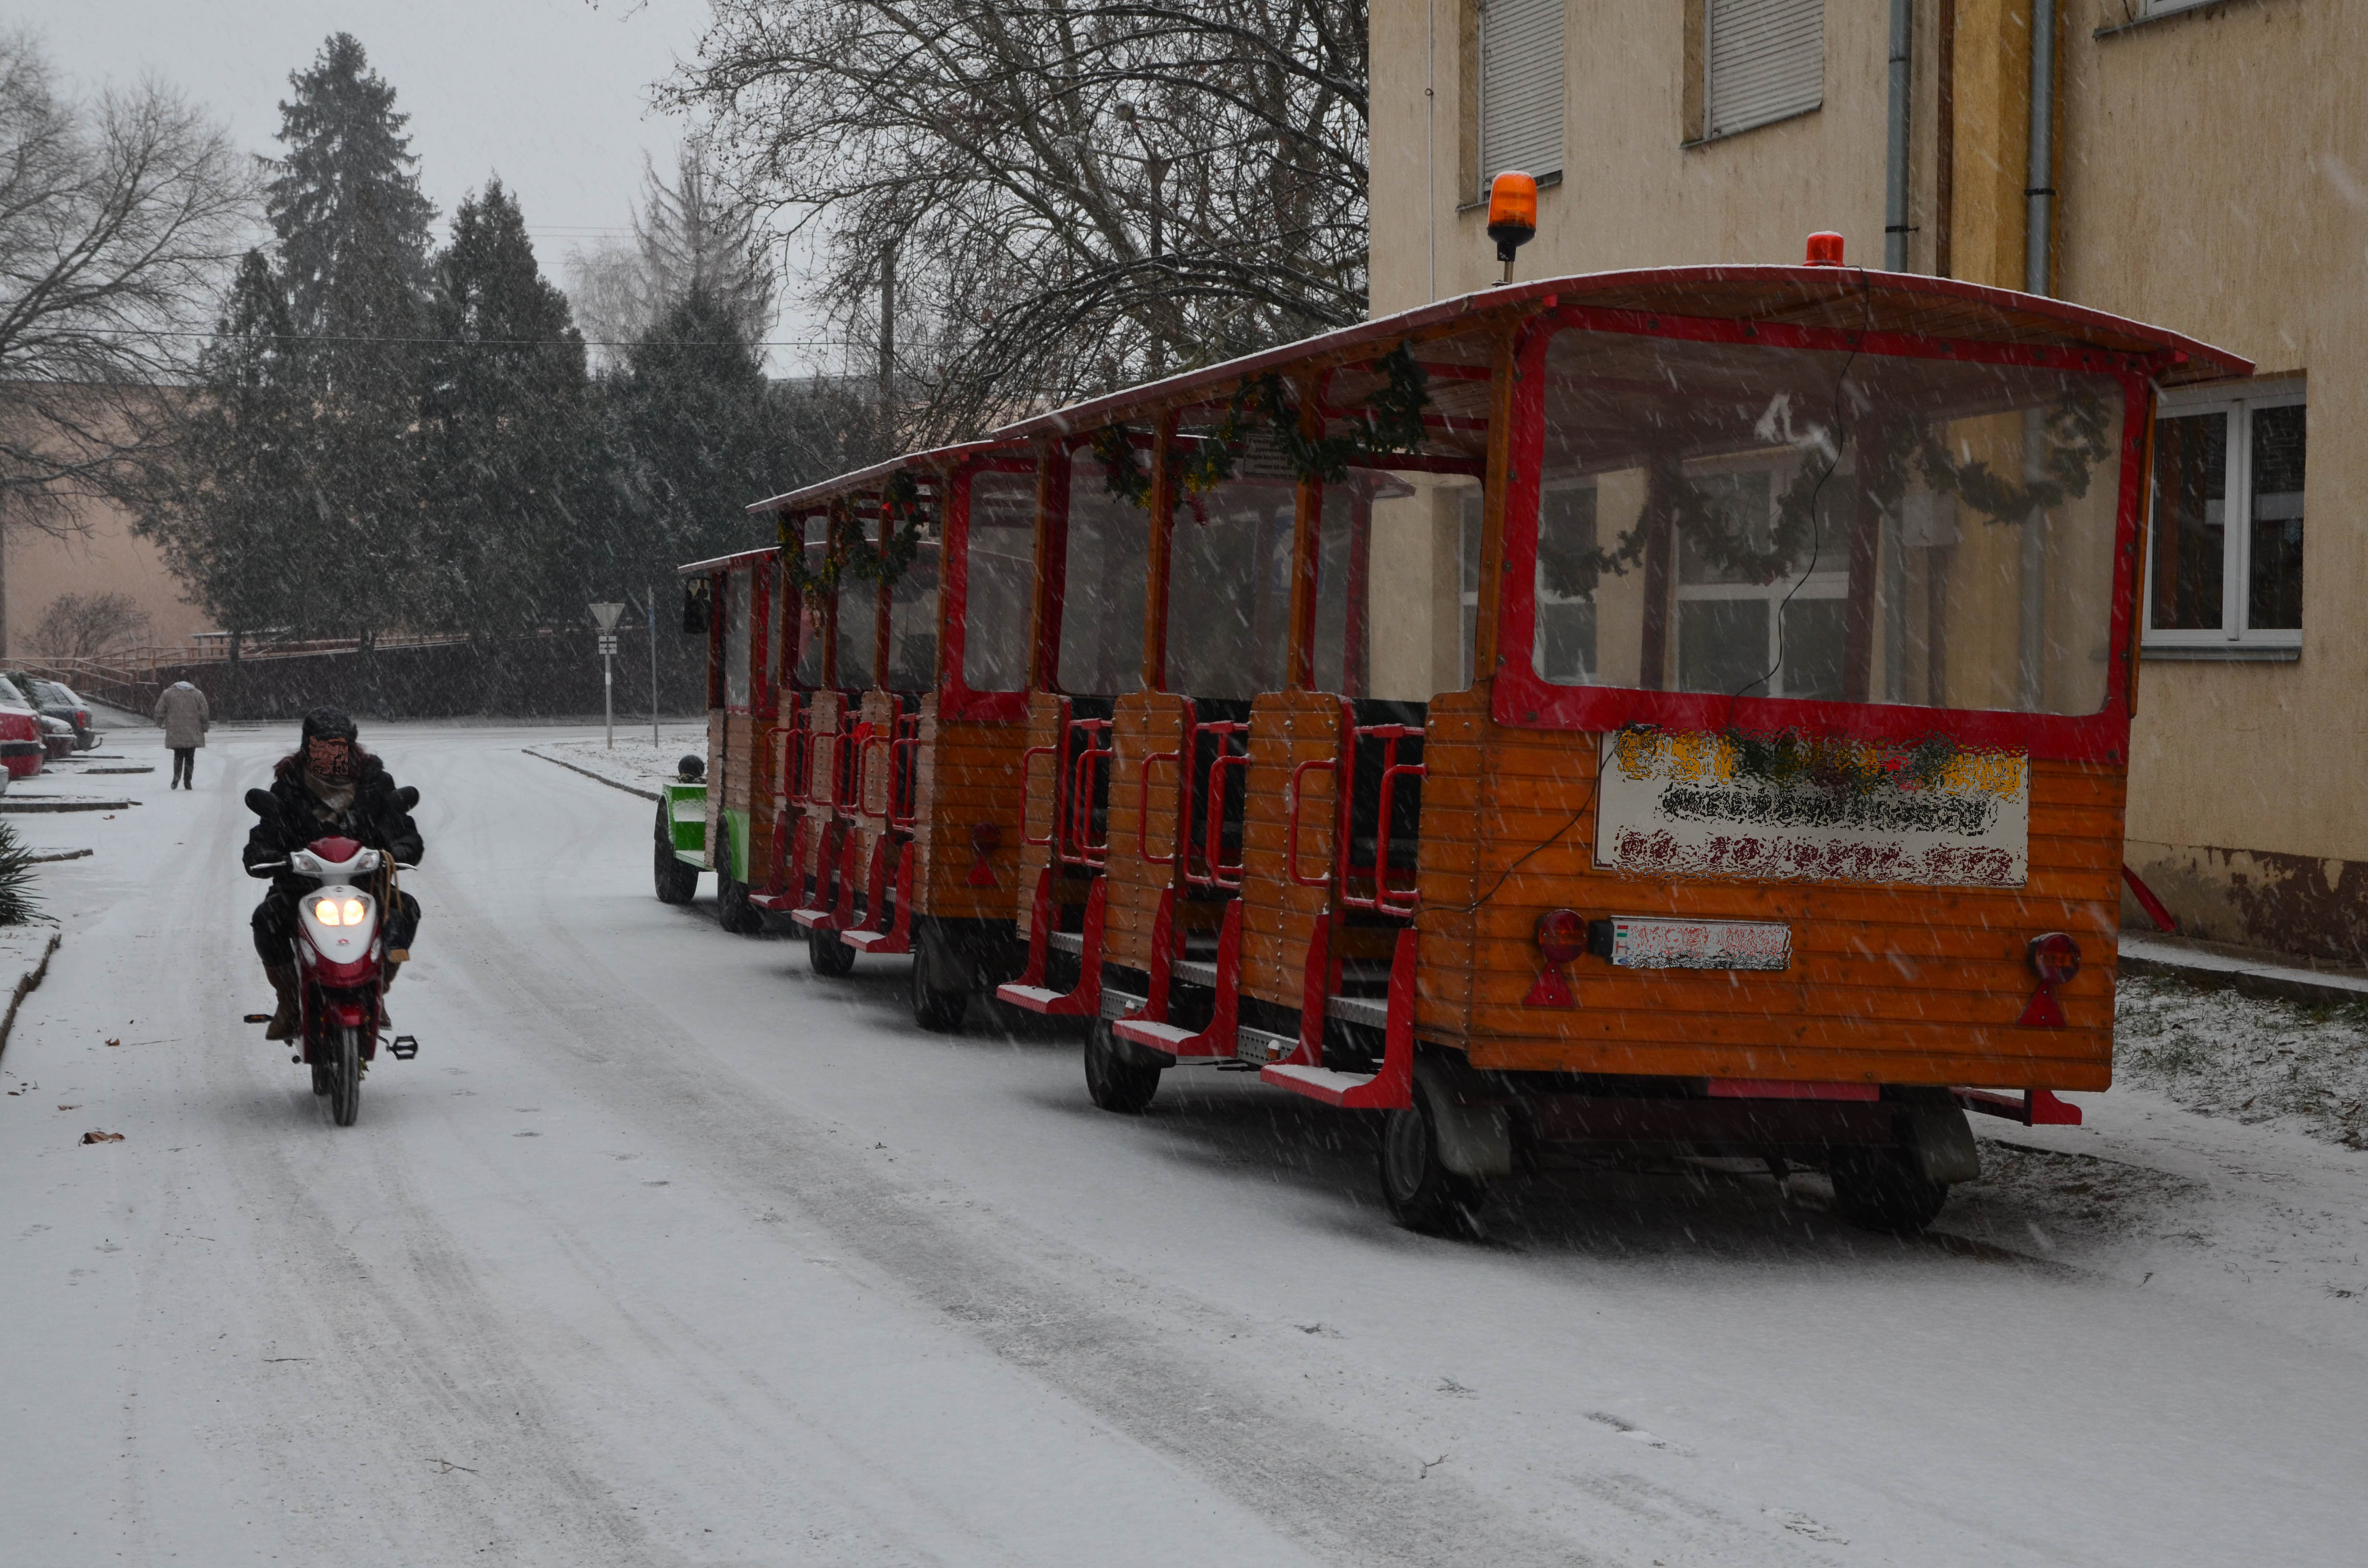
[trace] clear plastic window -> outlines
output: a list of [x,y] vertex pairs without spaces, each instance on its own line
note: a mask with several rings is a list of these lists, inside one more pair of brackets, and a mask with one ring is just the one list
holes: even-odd
[[1239,473],[1202,493],[1179,497],[1173,528],[1167,651],[1168,686],[1176,691],[1200,697],[1243,699],[1283,688],[1288,668],[1291,575],[1296,484],[1287,474],[1252,477]]
[[1031,472],[985,472],[972,477],[970,489],[963,644],[963,684],[973,692],[1007,692],[1023,690],[1027,683],[1037,477]]
[[[795,610],[798,628],[798,653],[793,677],[802,689],[816,689],[823,685],[825,645],[827,627],[823,606],[801,597]],[[823,527],[822,518],[813,518],[802,523],[793,537],[803,537],[808,541],[803,545],[807,574],[818,573],[823,564],[825,549],[820,538]]]
[[[1417,472],[1367,472],[1352,473],[1352,480],[1374,482],[1370,499],[1370,542],[1366,558],[1366,690],[1347,694],[1400,701],[1427,701],[1439,692],[1466,688],[1476,614],[1481,483],[1474,477]],[[1331,536],[1327,486],[1327,540]]]
[[899,692],[925,692],[936,687],[941,551],[933,519],[913,562],[893,587],[890,605],[891,664],[885,687]]
[[1066,521],[1067,543],[1056,683],[1062,690],[1075,694],[1119,695],[1141,687],[1149,535],[1147,511],[1110,494],[1102,463],[1083,450],[1073,460]]
[[751,624],[753,578],[749,570],[736,569],[726,573],[723,652],[725,699],[727,707],[743,708],[748,705],[750,693]]
[[837,593],[836,687],[842,691],[860,691],[874,686],[879,603],[878,583],[858,578],[850,572],[843,574]]
[[2112,378],[2039,369],[1565,331],[1548,347],[1532,668],[1560,684],[2078,714],[2099,710],[2106,695],[2124,396]]

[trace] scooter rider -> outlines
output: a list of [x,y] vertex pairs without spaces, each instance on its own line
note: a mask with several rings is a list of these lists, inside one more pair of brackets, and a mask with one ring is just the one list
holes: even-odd
[[[272,878],[274,885],[251,916],[256,947],[277,995],[277,1009],[265,1034],[269,1040],[289,1039],[299,1022],[298,978],[291,955],[299,899],[313,888],[316,879],[269,868],[324,836],[346,836],[406,864],[417,864],[425,847],[407,810],[416,792],[400,791],[379,758],[359,747],[355,722],[338,708],[319,707],[305,714],[298,748],[277,763],[269,793],[274,811],[260,814],[242,856],[250,876]],[[406,951],[418,926],[419,905],[408,893],[399,893],[400,908],[386,911],[385,940],[389,955]],[[391,984],[401,963],[391,957],[383,967],[383,983]]]

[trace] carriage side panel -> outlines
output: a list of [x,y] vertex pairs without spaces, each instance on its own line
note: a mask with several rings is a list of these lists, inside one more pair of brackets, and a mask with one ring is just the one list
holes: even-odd
[[[914,882],[916,913],[941,917],[1009,919],[1032,886],[1022,888],[1019,878],[1021,828],[1020,765],[1029,733],[1022,723],[942,719],[938,694],[922,699],[916,766],[914,851],[918,857]],[[971,875],[983,858],[993,880],[992,885],[973,885]],[[995,846],[981,851],[977,829],[992,828]]]
[[1054,767],[1049,763],[1057,760],[1061,738],[1062,701],[1057,695],[1039,690],[1030,695],[1025,748],[1053,747],[1053,759],[1038,758],[1015,790],[1024,790],[1023,834],[1019,848],[1019,871],[1015,913],[1019,936],[1030,935],[1033,892],[1041,871],[1051,863],[1056,801]]
[[1181,773],[1177,762],[1164,762],[1152,767],[1145,821],[1144,775],[1148,756],[1179,751],[1183,742],[1184,699],[1170,693],[1138,691],[1116,699],[1111,731],[1115,751],[1109,800],[1104,958],[1109,962],[1148,971],[1154,955],[1153,936],[1158,904],[1175,874],[1172,866],[1142,858],[1144,847],[1157,856],[1173,852],[1179,841],[1178,819]]
[[[1248,995],[1295,1008],[1303,998],[1308,947],[1328,903],[1327,889],[1298,885],[1288,874],[1291,780],[1302,763],[1337,760],[1344,755],[1341,702],[1335,695],[1302,690],[1263,694],[1253,701],[1245,792],[1242,988]],[[1311,769],[1303,780],[1297,850],[1304,873],[1321,878],[1331,866],[1335,831],[1336,778],[1331,769]]]

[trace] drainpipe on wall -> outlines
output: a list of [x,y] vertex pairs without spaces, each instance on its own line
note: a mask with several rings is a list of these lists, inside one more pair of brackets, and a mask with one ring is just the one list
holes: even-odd
[[1907,271],[1907,249],[1909,194],[1909,123],[1914,0],[1891,0],[1886,186],[1884,269],[1895,273]]
[[[2055,90],[2055,0],[2032,0],[2032,40],[2026,201],[2025,292],[2043,296],[2051,293],[2050,258],[2054,191],[2052,185]],[[2035,509],[2024,521],[2020,553],[2021,608],[2019,646],[2020,684],[2025,710],[2037,710],[2044,699],[2044,665],[2045,651],[2045,515]],[[2041,476],[2044,425],[2036,410],[2024,416],[2026,480]]]

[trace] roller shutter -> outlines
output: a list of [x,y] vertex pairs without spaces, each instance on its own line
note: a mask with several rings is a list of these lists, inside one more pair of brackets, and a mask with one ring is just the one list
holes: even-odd
[[1703,0],[1707,6],[1705,48],[1707,135],[1716,138],[1816,108],[1822,101],[1824,0]]
[[1563,165],[1564,117],[1564,0],[1485,0],[1480,15],[1480,136],[1482,196],[1496,174],[1510,170],[1542,176],[1561,172]]

